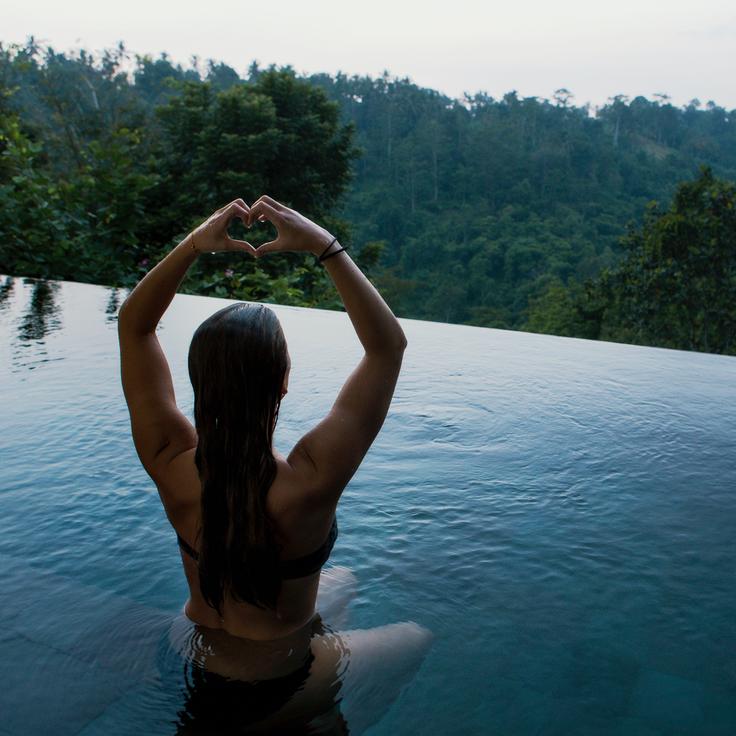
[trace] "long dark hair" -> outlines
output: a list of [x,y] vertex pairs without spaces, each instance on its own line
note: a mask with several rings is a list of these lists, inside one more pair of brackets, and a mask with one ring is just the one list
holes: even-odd
[[220,310],[204,321],[194,333],[189,350],[188,367],[194,394],[194,416],[198,439],[195,461],[202,484],[199,571],[200,587],[204,600],[221,615],[226,589],[236,599],[274,610],[280,590],[279,553],[273,526],[266,513],[266,495],[276,475],[276,464],[272,449],[272,439],[281,402],[281,391],[288,364],[288,350],[281,326],[274,312],[263,304],[236,303]]

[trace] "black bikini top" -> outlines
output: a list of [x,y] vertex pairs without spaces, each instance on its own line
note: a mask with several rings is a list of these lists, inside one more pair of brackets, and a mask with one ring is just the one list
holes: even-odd
[[[328,559],[338,536],[337,518],[335,517],[326,541],[317,549],[311,553],[295,559],[280,561],[281,579],[293,579],[307,576],[319,571]],[[180,548],[193,559],[197,561],[199,557],[198,552],[193,548],[177,533],[177,541]]]

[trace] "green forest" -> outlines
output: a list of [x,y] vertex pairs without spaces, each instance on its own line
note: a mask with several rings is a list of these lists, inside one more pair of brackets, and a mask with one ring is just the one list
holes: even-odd
[[[665,94],[631,98],[619,93],[599,108],[575,104],[572,92],[558,88],[550,98],[520,97],[514,90],[497,99],[480,92],[457,100],[394,76],[299,75],[291,68],[251,64],[245,77],[214,59],[185,69],[163,53],[157,58],[128,53],[123,44],[96,54],[85,51],[60,53],[29,40],[0,47],[0,273],[132,287],[173,245],[222,204],[239,197],[251,202],[265,192],[330,228],[380,290],[396,316],[736,355],[736,112],[699,99],[677,108]],[[339,310],[340,299],[317,259],[289,253],[277,259],[256,260],[217,254],[200,258],[187,275],[182,292]],[[253,244],[272,239],[271,231],[247,232]],[[231,235],[246,237],[239,223],[232,223]]]

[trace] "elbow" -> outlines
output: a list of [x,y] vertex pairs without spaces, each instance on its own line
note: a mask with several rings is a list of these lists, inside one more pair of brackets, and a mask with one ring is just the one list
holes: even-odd
[[125,311],[126,304],[125,300],[119,308],[116,316],[118,325],[119,327],[125,316],[126,310]]
[[397,319],[398,335],[398,343],[399,347],[402,351],[406,349],[408,342],[406,335],[403,329]]
[[392,342],[390,351],[399,355],[402,355],[406,349],[408,342],[403,332],[397,337],[396,341]]
[[125,300],[118,310],[117,315],[117,320],[118,334],[126,333],[127,334],[144,334],[145,330],[141,329],[139,325],[137,324],[138,318],[135,314],[130,312],[131,307]]
[[366,353],[381,355],[385,357],[395,357],[399,358],[403,355],[408,343],[405,335],[401,331],[398,336],[393,336],[389,339],[385,338],[380,344],[369,346],[363,346]]
[[398,320],[395,319],[395,330],[392,331],[393,333],[391,342],[393,347],[400,352],[402,352],[406,349],[408,342],[406,335]]
[[121,305],[118,310],[117,314],[117,318],[118,328],[119,329],[128,321],[127,316],[128,309],[127,308],[127,298]]

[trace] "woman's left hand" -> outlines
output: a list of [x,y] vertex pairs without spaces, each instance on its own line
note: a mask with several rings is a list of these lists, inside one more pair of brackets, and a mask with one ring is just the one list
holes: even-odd
[[245,252],[255,255],[256,250],[249,242],[233,239],[228,235],[227,229],[232,219],[237,218],[241,220],[246,227],[250,227],[248,223],[250,209],[243,199],[237,199],[219,209],[190,233],[187,237],[198,252],[238,251]]

